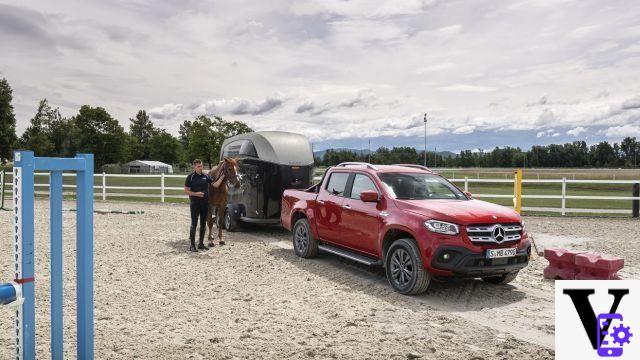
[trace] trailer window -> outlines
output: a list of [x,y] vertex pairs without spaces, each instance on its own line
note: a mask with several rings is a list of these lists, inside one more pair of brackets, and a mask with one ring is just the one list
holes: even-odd
[[336,172],[331,174],[330,178],[327,185],[327,191],[334,195],[339,196],[344,196],[345,187],[350,174],[348,173]]
[[223,151],[223,157],[235,158],[241,156],[258,157],[254,144],[249,140],[238,140],[228,144]]

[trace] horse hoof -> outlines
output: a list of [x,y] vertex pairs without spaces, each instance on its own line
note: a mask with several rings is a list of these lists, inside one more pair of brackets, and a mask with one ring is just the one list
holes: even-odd
[[215,246],[216,245],[212,242],[209,242],[208,244],[208,248],[209,246],[210,248]]
[[225,245],[225,242],[224,241],[220,241],[219,244],[220,245]]

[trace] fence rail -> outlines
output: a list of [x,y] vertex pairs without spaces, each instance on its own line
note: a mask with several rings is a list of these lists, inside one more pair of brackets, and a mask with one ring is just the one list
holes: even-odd
[[[560,185],[560,192],[552,194],[522,194],[520,199],[531,199],[560,201],[560,207],[541,206],[537,207],[525,206],[521,210],[537,212],[555,212],[563,215],[567,213],[632,214],[632,202],[640,200],[640,195],[636,194],[632,196],[608,195],[591,194],[587,195],[571,195],[567,193],[567,185],[575,184],[612,185],[628,185],[639,184],[640,180],[605,180],[571,179],[563,178],[561,179],[523,179],[522,184],[551,184]],[[186,175],[162,174],[110,174],[100,173],[94,175],[96,179],[94,188],[95,192],[94,196],[102,199],[127,197],[136,198],[159,199],[162,203],[169,199],[184,199],[189,198],[182,193],[183,187],[173,186],[167,186],[167,180],[171,179],[184,178]],[[573,208],[567,207],[567,200],[589,200],[598,202],[615,201],[630,201],[628,209],[614,208]],[[501,179],[472,178],[468,177],[448,179],[468,192],[470,184],[515,184],[515,176],[511,178]],[[482,199],[513,199],[515,205],[516,195],[516,192],[499,194],[482,192],[473,194],[474,197]],[[157,178],[159,186],[141,186],[127,185],[129,181],[133,182],[137,179],[144,179],[148,181]],[[10,194],[12,183],[6,179],[12,174],[7,172],[4,179],[3,192]],[[47,195],[49,191],[42,191],[42,188],[48,188],[50,184],[41,182],[35,184],[36,189],[41,189],[35,193],[41,195]],[[63,189],[75,189],[75,184],[64,184]],[[110,179],[114,180],[120,178],[119,184],[109,184]],[[63,177],[74,177],[76,174],[66,173]],[[48,176],[48,173],[35,173],[36,176]],[[321,177],[314,177],[314,181],[319,181]],[[71,195],[74,193],[68,192],[63,195]]]

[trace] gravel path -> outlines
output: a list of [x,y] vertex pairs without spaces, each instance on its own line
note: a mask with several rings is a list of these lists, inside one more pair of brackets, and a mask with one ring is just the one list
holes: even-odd
[[[248,227],[241,233],[228,234],[227,245],[205,253],[191,254],[187,252],[188,210],[185,205],[97,202],[96,209],[144,210],[145,214],[131,215],[109,214],[95,216],[95,298],[96,358],[107,359],[153,358],[158,359],[306,358],[367,359],[411,358],[434,359],[553,359],[553,282],[543,280],[541,274],[546,262],[542,260],[534,261],[510,286],[496,286],[473,280],[434,284],[427,294],[414,297],[398,295],[391,290],[381,272],[327,255],[311,260],[298,259],[291,249],[288,233],[276,228]],[[526,220],[530,232],[541,237],[573,235],[580,238],[576,245],[627,257],[626,275],[637,276],[639,243],[633,238],[639,221],[612,219],[539,218],[531,217]],[[47,202],[38,202],[36,212],[36,260],[38,356],[48,357],[49,333]],[[75,357],[74,213],[65,211],[65,331],[67,356]],[[9,358],[13,350],[12,330],[13,312],[0,307],[0,358]],[[0,212],[0,249],[11,249],[11,212]],[[11,253],[3,250],[0,254],[0,279],[10,279]]]

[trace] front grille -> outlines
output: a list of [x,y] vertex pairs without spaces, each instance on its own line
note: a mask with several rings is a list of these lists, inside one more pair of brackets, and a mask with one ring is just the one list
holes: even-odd
[[488,225],[471,225],[466,227],[466,231],[469,238],[472,242],[495,243],[501,243],[517,241],[521,239],[522,226],[519,224],[492,224]]

